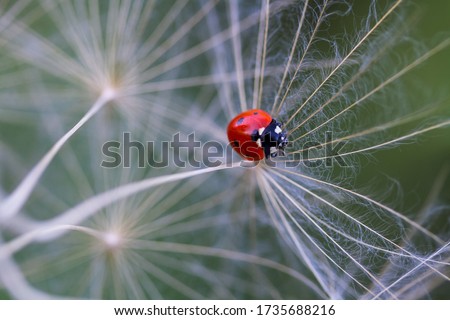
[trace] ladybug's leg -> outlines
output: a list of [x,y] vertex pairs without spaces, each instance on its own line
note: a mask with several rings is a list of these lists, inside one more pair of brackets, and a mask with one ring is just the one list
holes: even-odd
[[276,147],[272,146],[271,148],[270,146],[270,154],[272,157],[276,157],[279,153],[279,149]]
[[270,146],[271,145],[266,143],[264,146],[264,153],[267,160],[272,154],[272,147]]

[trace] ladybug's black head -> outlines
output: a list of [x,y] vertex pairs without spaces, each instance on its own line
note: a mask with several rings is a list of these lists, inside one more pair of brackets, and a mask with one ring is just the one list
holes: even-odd
[[280,153],[284,155],[284,148],[288,145],[287,132],[282,129],[282,124],[276,120],[272,119],[271,123],[265,128],[260,137],[261,139],[261,145],[264,149],[265,157],[267,158],[271,157],[275,157]]

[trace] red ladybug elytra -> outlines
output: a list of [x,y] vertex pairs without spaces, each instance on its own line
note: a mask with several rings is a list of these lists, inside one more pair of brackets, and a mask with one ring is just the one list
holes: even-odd
[[253,109],[241,113],[234,118],[229,124],[227,130],[227,135],[233,149],[246,160],[254,161],[258,161],[264,158],[275,157],[280,153],[283,153],[284,149],[288,142],[286,131],[281,129],[281,123],[274,119],[265,111],[258,109]]

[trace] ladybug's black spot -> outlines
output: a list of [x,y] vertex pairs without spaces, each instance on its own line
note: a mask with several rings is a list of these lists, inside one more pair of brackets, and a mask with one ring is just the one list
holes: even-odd
[[256,115],[259,113],[257,112],[252,113],[255,115]]
[[244,121],[244,119],[242,116],[239,120],[238,118],[237,124],[239,125],[243,123],[242,122]]
[[239,147],[239,142],[235,140],[234,142],[233,140],[233,144],[235,147]]

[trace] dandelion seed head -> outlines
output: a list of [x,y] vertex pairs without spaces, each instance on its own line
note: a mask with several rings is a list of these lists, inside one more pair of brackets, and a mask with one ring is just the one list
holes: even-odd
[[118,233],[113,231],[109,231],[104,234],[104,241],[109,250],[114,250],[119,249],[123,241],[121,235]]
[[110,100],[114,99],[114,98],[117,94],[117,89],[115,87],[107,85],[107,86],[104,87],[102,91],[102,95],[105,99],[106,100]]

